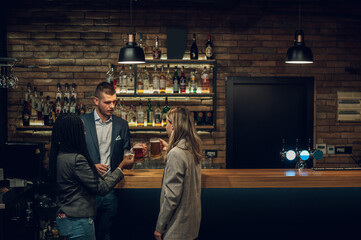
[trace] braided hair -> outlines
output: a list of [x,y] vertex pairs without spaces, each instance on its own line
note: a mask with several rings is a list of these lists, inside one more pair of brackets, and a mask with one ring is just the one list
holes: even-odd
[[88,162],[92,170],[97,177],[101,177],[89,155],[86,145],[85,137],[84,124],[80,117],[73,113],[65,113],[58,116],[54,124],[52,132],[52,136],[51,145],[49,167],[50,165],[50,177],[52,186],[55,187],[57,178],[57,159],[59,152],[71,153],[75,153],[80,154],[84,156]]

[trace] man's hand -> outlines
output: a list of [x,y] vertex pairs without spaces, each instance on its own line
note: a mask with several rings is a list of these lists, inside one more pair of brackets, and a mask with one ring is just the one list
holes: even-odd
[[156,230],[155,229],[154,234],[156,240],[161,240],[162,238],[162,236],[161,238],[162,234]]
[[109,167],[108,165],[102,164],[95,164],[95,166],[97,170],[100,175],[103,175],[108,171]]

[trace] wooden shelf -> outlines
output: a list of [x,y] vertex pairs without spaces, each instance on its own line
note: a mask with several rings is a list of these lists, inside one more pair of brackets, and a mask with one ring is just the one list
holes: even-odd
[[[146,127],[140,126],[138,127],[130,126],[130,131],[165,131],[165,126],[144,126]],[[215,127],[210,125],[205,125],[203,126],[196,126],[196,129],[199,130],[207,131],[211,131],[215,130]]]
[[23,126],[20,125],[16,127],[16,130],[21,131],[26,131],[30,130],[39,131],[50,131],[52,130],[52,126],[43,126],[39,125]]
[[209,93],[205,94],[199,93],[184,93],[186,94],[175,93],[153,94],[149,93],[143,94],[135,93],[137,94],[129,94],[123,93],[125,94],[117,93],[117,97],[144,97],[155,98],[159,97],[178,98],[183,97],[202,98],[210,98],[214,97],[214,93]]
[[[159,59],[161,60],[146,60],[146,62],[145,64],[181,64],[198,64],[196,65],[205,64],[210,64],[214,65],[216,64],[216,60],[195,60],[171,59],[163,59],[165,60]],[[139,64],[142,65],[144,64]]]
[[[35,126],[18,126],[17,125],[16,130],[21,131],[27,131],[31,130],[36,131],[50,131],[52,130],[52,126],[40,126],[33,125]],[[144,126],[146,127],[141,126],[137,127],[133,126],[131,126],[129,127],[130,131],[165,131],[165,127],[163,126]],[[209,126],[206,125],[202,126],[196,126],[196,130],[211,131],[215,129],[215,127],[213,126]]]

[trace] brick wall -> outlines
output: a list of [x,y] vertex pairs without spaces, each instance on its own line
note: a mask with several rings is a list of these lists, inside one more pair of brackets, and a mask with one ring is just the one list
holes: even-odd
[[[146,57],[150,58],[155,36],[159,36],[162,53],[166,55],[166,27],[182,26],[187,28],[188,36],[188,55],[193,32],[198,35],[197,41],[200,53],[204,53],[202,47],[207,39],[207,35],[211,33],[218,65],[217,86],[217,130],[202,136],[205,149],[215,149],[219,150],[216,162],[225,163],[226,140],[225,111],[226,98],[225,93],[225,77],[230,76],[312,76],[315,80],[315,101],[314,142],[335,145],[353,145],[354,156],[326,156],[318,165],[339,166],[350,166],[361,157],[361,123],[348,123],[336,121],[336,91],[361,91],[360,74],[348,74],[344,68],[360,68],[361,52],[361,17],[357,11],[361,6],[357,1],[304,1],[301,6],[301,25],[305,33],[306,45],[312,48],[315,60],[313,65],[288,65],[284,63],[286,51],[293,43],[293,35],[298,27],[298,4],[291,1],[245,1],[232,5],[235,1],[219,3],[213,2],[208,4],[196,2],[181,3],[177,1],[137,1],[134,5],[134,25],[138,33],[143,33],[146,47]],[[20,87],[9,91],[9,141],[48,141],[48,137],[29,135],[16,131],[16,123],[20,119],[21,103],[28,82],[54,99],[57,83],[77,83],[78,97],[86,104],[91,104],[92,98],[83,98],[92,93],[97,84],[104,80],[109,63],[116,64],[119,49],[124,46],[129,28],[129,5],[123,3],[115,5],[107,1],[103,3],[92,1],[74,4],[69,1],[44,1],[19,4],[20,0],[8,9],[8,56],[20,58],[24,64],[48,65],[50,68],[37,68],[31,69],[17,68],[16,72],[20,80]],[[134,134],[133,139],[149,137],[142,134]]]

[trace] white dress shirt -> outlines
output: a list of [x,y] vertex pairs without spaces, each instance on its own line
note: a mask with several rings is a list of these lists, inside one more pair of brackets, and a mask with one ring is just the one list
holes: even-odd
[[100,163],[103,164],[110,166],[110,150],[112,131],[112,116],[106,121],[103,123],[96,110],[94,112],[94,116],[97,135],[100,155]]

